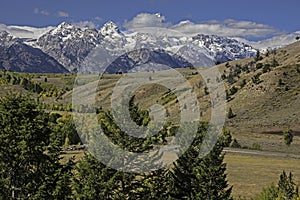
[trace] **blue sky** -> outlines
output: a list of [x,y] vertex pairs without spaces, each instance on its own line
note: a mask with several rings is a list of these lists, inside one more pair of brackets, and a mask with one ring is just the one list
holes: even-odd
[[216,20],[221,22],[227,19],[232,19],[238,21],[251,21],[271,26],[279,31],[288,32],[292,32],[300,30],[300,0],[273,1],[253,0],[248,1],[234,0],[110,0],[106,1],[100,0],[2,0],[0,10],[0,23],[8,25],[26,25],[40,27],[52,25],[56,25],[64,21],[73,23],[78,22],[93,22],[97,27],[109,20],[116,22],[120,26],[122,26],[130,21],[140,13],[161,13],[164,17],[164,23],[176,24],[180,21],[185,20],[189,20],[196,23],[212,20]]

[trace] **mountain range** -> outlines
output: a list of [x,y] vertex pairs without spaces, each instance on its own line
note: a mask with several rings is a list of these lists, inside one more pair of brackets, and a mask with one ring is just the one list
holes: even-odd
[[[212,66],[216,63],[221,63],[255,56],[257,51],[252,45],[256,44],[243,40],[230,38],[213,35],[205,35],[200,33],[194,36],[157,34],[159,30],[154,33],[140,32],[132,32],[120,31],[119,27],[113,22],[106,22],[100,29],[88,28],[82,28],[64,22],[56,27],[37,28],[12,26],[3,28],[0,35],[0,68],[14,71],[29,72],[61,73],[82,71],[84,67],[83,63],[90,55],[99,53],[99,49],[104,49],[110,58],[114,58],[109,65],[106,72],[111,73],[130,71],[143,64],[160,65],[171,67],[201,66],[206,67]],[[286,38],[284,45],[290,40],[295,40],[295,36],[291,35]],[[262,41],[260,44],[260,48],[265,48]],[[272,42],[271,38],[268,42]]]

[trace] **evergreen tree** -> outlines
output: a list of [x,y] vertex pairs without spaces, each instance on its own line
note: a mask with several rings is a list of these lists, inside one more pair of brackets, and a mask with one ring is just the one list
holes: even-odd
[[225,171],[226,169],[226,164],[223,163],[224,156],[222,153],[223,147],[229,145],[228,136],[220,138],[215,146],[211,152],[203,158],[199,157],[199,152],[201,147],[202,141],[207,131],[208,125],[206,124],[200,124],[197,134],[192,144],[189,148],[175,163],[171,173],[171,183],[172,187],[171,190],[171,194],[172,198],[177,199],[231,199],[231,188],[228,188]]
[[263,189],[262,192],[253,200],[275,200],[273,199],[280,200],[299,200],[300,198],[298,190],[298,188],[295,184],[293,180],[293,177],[291,171],[288,176],[285,171],[283,171],[280,176],[278,183],[278,186],[276,186],[273,184],[272,184],[268,187]]
[[292,175],[291,171],[287,177],[287,175],[285,171],[284,170],[280,176],[280,178],[278,184],[278,196],[280,200],[289,199],[289,200],[296,199],[298,196],[298,189],[293,181]]
[[60,148],[54,143],[50,143],[50,138],[51,130],[49,124],[49,115],[38,109],[34,101],[27,97],[15,94],[10,94],[0,100],[0,140],[1,144],[0,149],[0,194],[4,199],[13,198],[40,199],[55,199],[55,196],[59,196],[62,199],[69,199],[71,191],[68,181],[71,171],[71,166],[64,166],[59,163]]
[[287,146],[290,146],[293,141],[293,137],[292,130],[288,128],[289,129],[287,129],[283,132],[283,136],[284,142]]
[[233,112],[232,108],[230,107],[228,112],[227,115],[228,119],[234,118],[236,116]]
[[116,170],[110,169],[90,155],[86,154],[85,155],[82,160],[77,163],[76,170],[77,172],[73,180],[73,184],[75,192],[75,198],[80,199],[90,200],[99,199],[112,199],[116,198],[116,191],[119,186],[117,181],[116,183]]
[[139,186],[137,193],[132,199],[158,199],[162,199],[167,200],[171,198],[170,196],[169,177],[169,172],[166,168],[162,168],[155,171],[150,172],[143,175],[143,177],[140,181]]
[[90,200],[99,199],[103,200],[110,199],[122,200],[128,199],[134,194],[135,188],[135,174],[125,173],[111,168],[105,165],[90,155],[86,154],[76,167],[77,172],[75,178],[74,176],[73,184],[75,192],[75,198],[80,199]]

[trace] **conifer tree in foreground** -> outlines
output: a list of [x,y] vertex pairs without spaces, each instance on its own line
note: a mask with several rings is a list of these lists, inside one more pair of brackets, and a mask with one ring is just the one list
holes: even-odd
[[38,109],[34,101],[27,97],[15,94],[11,94],[0,99],[0,170],[0,196],[4,199],[16,198],[27,199],[71,199],[71,189],[69,185],[71,175],[72,163],[65,165],[60,164],[59,160],[60,148],[56,145],[55,141],[50,144],[51,129],[49,123],[49,115]]
[[175,163],[171,173],[172,177],[171,181],[172,183],[171,194],[172,198],[177,199],[195,199],[224,200],[231,199],[231,192],[232,188],[228,186],[225,172],[227,164],[223,163],[224,158],[224,154],[222,152],[223,148],[230,143],[225,136],[220,138],[209,154],[202,158],[198,156],[201,146],[204,137],[208,129],[208,124],[204,123],[199,126],[199,128],[196,137],[192,144],[189,148]]

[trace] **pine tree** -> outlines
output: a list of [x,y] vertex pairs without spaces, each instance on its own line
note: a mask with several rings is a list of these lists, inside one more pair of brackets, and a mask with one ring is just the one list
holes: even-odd
[[115,196],[115,192],[119,186],[116,180],[116,170],[107,167],[99,161],[90,155],[86,154],[85,155],[82,160],[77,163],[76,169],[77,173],[73,180],[73,184],[75,192],[75,198],[80,199],[104,199],[102,200],[109,199],[113,199]]
[[169,170],[165,168],[162,168],[151,172],[145,173],[142,178],[139,182],[138,185],[138,189],[136,193],[131,199],[162,199],[166,200],[170,199],[169,174]]
[[232,108],[230,107],[228,112],[227,115],[228,119],[234,118],[236,116],[233,112]]
[[284,142],[287,146],[290,146],[293,141],[293,137],[292,130],[288,128],[289,129],[287,129],[283,132],[283,136]]
[[86,154],[76,167],[77,172],[74,178],[73,182],[75,193],[75,198],[80,199],[88,199],[92,200],[97,199],[105,200],[118,199],[128,199],[133,193],[135,186],[134,182],[135,178],[134,174],[127,173],[113,169],[105,165],[91,155]]
[[287,175],[285,171],[284,170],[280,176],[280,178],[278,184],[278,195],[280,198],[281,199],[291,199],[291,200],[297,197],[298,197],[298,193],[297,188],[294,182],[293,181],[293,177],[291,171],[287,177]]
[[[60,148],[54,143],[50,143],[50,138],[51,130],[48,122],[50,118],[48,114],[38,109],[34,101],[27,97],[16,94],[10,94],[0,100],[0,140],[1,144],[0,149],[0,195],[5,199],[9,199],[9,197],[32,199],[54,199],[55,195],[59,195],[63,199],[67,199],[70,195],[70,188],[68,178],[71,169],[60,164],[59,160]],[[63,196],[61,192],[66,192]]]
[[280,176],[278,183],[278,184],[276,187],[273,183],[268,187],[263,189],[261,193],[255,198],[253,199],[258,200],[275,200],[273,199],[280,200],[299,200],[300,198],[298,188],[294,182],[293,180],[293,176],[291,172],[290,172],[288,176],[284,170],[283,171]]
[[171,194],[172,198],[177,199],[231,199],[231,188],[228,188],[225,171],[226,169],[226,164],[223,163],[224,156],[222,152],[224,146],[228,146],[228,137],[223,137],[219,140],[210,153],[203,158],[199,157],[199,150],[200,150],[202,141],[206,133],[208,128],[207,124],[201,124],[198,131],[194,141],[187,151],[174,163],[174,167],[171,173],[171,183],[172,187],[171,190]]

